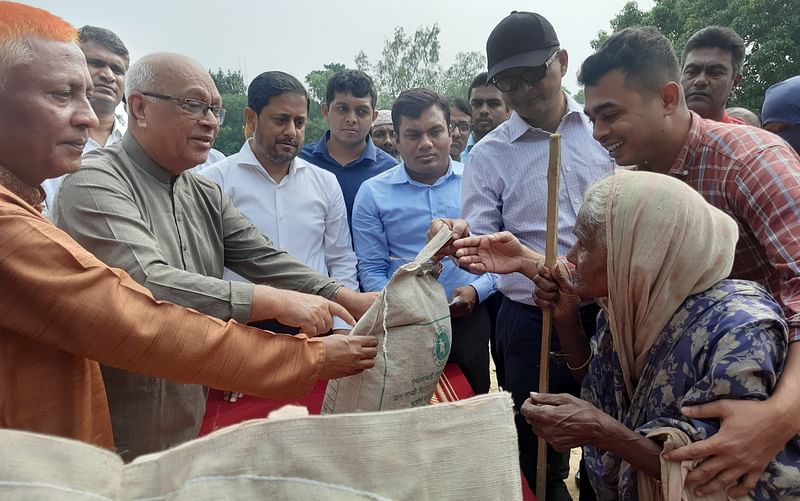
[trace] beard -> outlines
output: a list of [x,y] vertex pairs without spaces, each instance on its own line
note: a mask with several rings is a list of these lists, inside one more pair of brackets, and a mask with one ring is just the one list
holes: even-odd
[[[302,142],[284,140],[282,141],[277,141],[271,146],[266,149],[267,157],[273,162],[277,164],[283,164],[290,163],[298,154],[302,146]],[[278,149],[278,145],[286,145],[291,146],[295,149],[290,152],[283,152]]]

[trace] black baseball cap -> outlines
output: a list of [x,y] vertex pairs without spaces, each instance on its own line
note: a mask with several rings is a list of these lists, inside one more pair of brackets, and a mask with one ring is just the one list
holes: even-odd
[[554,29],[548,20],[536,13],[519,11],[513,11],[496,26],[489,36],[487,43],[487,64],[488,68],[487,83],[495,76],[501,72],[513,68],[542,66],[551,54],[553,48],[560,45]]

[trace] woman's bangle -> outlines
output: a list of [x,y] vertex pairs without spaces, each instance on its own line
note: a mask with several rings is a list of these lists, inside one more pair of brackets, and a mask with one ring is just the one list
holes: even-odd
[[566,361],[566,365],[569,370],[573,371],[577,371],[582,369],[588,366],[593,357],[593,353],[590,353],[589,357],[587,359],[584,363],[577,367],[573,367],[568,363],[570,362]]

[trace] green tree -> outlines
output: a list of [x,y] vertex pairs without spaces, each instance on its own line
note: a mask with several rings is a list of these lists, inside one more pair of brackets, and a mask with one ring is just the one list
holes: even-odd
[[392,103],[401,92],[410,88],[421,87],[433,90],[441,94],[464,97],[469,84],[474,76],[486,67],[485,56],[479,52],[459,52],[451,66],[444,71],[440,63],[439,25],[435,24],[431,26],[418,28],[413,35],[408,35],[402,27],[395,27],[393,39],[386,39],[381,58],[372,66],[363,50],[355,58],[356,67],[361,70],[373,74],[379,95],[378,104],[379,109],[391,108]]
[[327,83],[331,76],[336,73],[347,69],[345,65],[340,63],[330,63],[324,65],[322,70],[314,70],[305,76],[305,80],[312,99],[318,103],[324,102],[326,98],[326,93]]
[[220,67],[216,72],[208,71],[214,81],[220,94],[246,94],[246,88],[243,75],[240,71],[222,70]]
[[486,70],[486,59],[483,53],[476,51],[469,52],[460,52],[456,54],[454,62],[443,74],[441,78],[437,80],[434,89],[443,95],[450,96],[460,97],[464,99],[468,99],[467,92],[472,79],[479,73]]
[[[729,101],[729,105],[744,107],[760,113],[766,87],[800,73],[800,10],[796,1],[784,0],[743,0],[734,2],[726,0],[658,0],[650,11],[641,11],[635,2],[628,2],[610,24],[613,31],[636,25],[654,25],[673,41],[677,52],[681,53],[689,37],[699,29],[711,25],[727,26],[735,30],[744,40],[747,54],[742,72],[742,81]],[[609,34],[602,30],[592,42],[592,47],[598,48]]]
[[244,109],[247,104],[246,88],[243,75],[239,70],[235,71],[218,69],[216,72],[208,71],[222,97],[223,106],[226,110],[225,120],[214,143],[214,147],[226,155],[230,155],[239,151],[244,141]]

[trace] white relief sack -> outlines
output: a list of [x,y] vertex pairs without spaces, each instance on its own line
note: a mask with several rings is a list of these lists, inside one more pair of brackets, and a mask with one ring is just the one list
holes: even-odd
[[73,440],[0,428],[0,499],[7,501],[49,500],[196,501],[227,499],[253,501],[265,499],[346,501],[365,500],[434,500],[497,499],[515,501],[522,500],[513,405],[509,393],[494,393],[452,403],[376,413],[366,413],[253,420],[229,427],[163,452],[141,456],[127,465],[113,452]]
[[444,226],[428,243],[413,260],[396,270],[379,297],[351,330],[351,335],[372,335],[378,339],[378,352],[374,367],[359,374],[330,381],[327,387],[321,412],[325,414],[398,409],[425,405],[429,403],[450,352],[452,337],[449,307],[442,285],[437,280],[442,264],[430,262],[431,257],[449,240],[452,232]]

